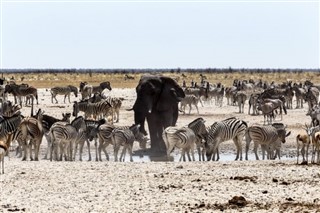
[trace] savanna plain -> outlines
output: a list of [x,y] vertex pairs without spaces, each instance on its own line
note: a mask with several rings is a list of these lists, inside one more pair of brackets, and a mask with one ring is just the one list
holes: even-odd
[[[222,212],[320,212],[320,165],[311,164],[305,165],[297,164],[296,157],[296,143],[295,138],[305,124],[311,121],[307,114],[307,104],[301,109],[295,109],[295,100],[292,109],[288,110],[288,114],[283,116],[283,121],[278,116],[275,122],[283,122],[292,133],[281,147],[281,160],[255,160],[251,145],[248,161],[234,161],[236,149],[232,141],[224,142],[220,145],[222,155],[219,162],[211,161],[178,162],[179,150],[173,150],[174,162],[154,161],[148,157],[148,153],[139,152],[138,144],[134,145],[134,162],[128,162],[128,155],[125,162],[113,162],[113,150],[110,145],[107,150],[111,157],[110,161],[106,161],[96,162],[93,142],[91,145],[92,161],[88,161],[88,151],[85,145],[83,161],[79,161],[78,155],[75,161],[70,162],[62,161],[58,162],[42,159],[47,147],[47,142],[43,138],[39,161],[23,161],[15,155],[15,150],[11,149],[9,156],[5,157],[5,174],[0,175],[0,212]],[[135,89],[142,74],[129,74],[134,76],[134,80],[124,80],[124,74],[100,74],[68,73],[34,74],[4,74],[6,78],[14,78],[17,83],[27,83],[39,89],[39,105],[35,105],[35,110],[42,108],[46,114],[61,118],[63,113],[72,112],[72,102],[80,99],[71,95],[71,103],[63,104],[63,96],[58,96],[59,104],[51,104],[50,87],[72,84],[77,87],[81,81],[87,81],[94,86],[103,81],[110,81],[113,90],[106,93],[111,96],[124,98],[120,113],[120,120],[116,125],[130,125],[134,123],[133,112],[125,110],[133,106],[136,96]],[[256,116],[248,115],[248,105],[246,101],[244,113],[238,113],[238,107],[228,105],[224,97],[222,108],[206,102],[203,107],[199,105],[199,114],[193,109],[190,114],[180,114],[176,125],[181,126],[186,125],[196,118],[201,117],[205,119],[208,126],[216,121],[235,116],[246,121],[249,125],[255,123],[263,124],[263,115]],[[320,73],[206,73],[207,79],[210,83],[221,83],[226,86],[230,86],[234,79],[247,79],[273,81],[280,83],[285,81],[302,82],[306,80],[311,80],[315,83],[320,83]],[[200,82],[199,73],[185,73],[186,77],[182,77],[181,73],[162,73],[176,79],[181,86],[183,79],[189,85],[192,80]],[[30,107],[22,107],[22,115],[30,116]],[[245,143],[243,140],[243,154]]]

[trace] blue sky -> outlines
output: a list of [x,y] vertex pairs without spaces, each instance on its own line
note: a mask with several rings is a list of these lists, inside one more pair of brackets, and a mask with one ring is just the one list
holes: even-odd
[[45,1],[39,2],[23,1],[1,0],[1,68],[178,68],[225,68],[229,67],[238,68],[319,68],[320,61],[319,48],[319,30],[320,24],[319,11],[320,3],[316,1],[285,2],[265,1],[204,1],[200,2],[192,1],[171,2],[165,1],[123,1],[117,2],[89,1],[85,2],[73,1]]

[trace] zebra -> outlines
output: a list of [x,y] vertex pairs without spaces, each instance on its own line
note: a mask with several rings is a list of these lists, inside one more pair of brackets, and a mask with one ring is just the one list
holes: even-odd
[[[65,160],[72,161],[73,159],[73,147],[81,135],[85,130],[86,126],[85,125],[84,117],[80,116],[76,118],[70,124],[67,122],[57,122],[52,125],[49,132],[51,139],[52,145],[50,152],[50,161],[52,161],[53,157],[53,150],[55,153],[55,158],[61,161],[62,159],[63,154],[65,159]],[[58,155],[58,149],[60,149],[59,158]]]
[[320,93],[318,89],[319,88],[314,87],[308,87],[305,94],[304,95],[304,100],[308,103],[308,107],[309,107],[308,111],[311,111],[314,106],[318,104],[319,100],[319,93]]
[[247,99],[247,93],[244,91],[238,91],[234,93],[233,94],[233,101],[238,103],[239,109],[239,113],[244,113],[244,106],[245,102]]
[[220,143],[221,143],[228,140],[233,139],[234,142],[237,148],[237,154],[235,160],[242,160],[242,140],[247,128],[247,123],[234,117],[233,117],[217,122],[213,123],[210,128],[208,133],[206,145],[206,153],[207,159],[209,162],[215,153],[216,153]]
[[196,107],[197,111],[198,115],[199,114],[199,110],[197,104],[198,106],[199,100],[202,105],[203,105],[201,99],[198,97],[192,94],[190,95],[186,95],[185,98],[182,99],[180,103],[180,109],[185,115],[185,109],[186,105],[189,105],[189,114],[191,113],[192,105],[194,105]]
[[116,128],[112,131],[111,136],[112,142],[114,146],[114,160],[118,162],[118,152],[120,148],[120,146],[123,146],[123,148],[119,161],[125,161],[125,153],[128,148],[131,163],[133,160],[132,155],[132,151],[133,143],[136,139],[139,143],[141,149],[146,149],[146,139],[143,135],[139,130],[140,125],[138,124],[134,124],[128,128]]
[[257,115],[258,113],[257,106],[258,108],[258,101],[260,94],[261,93],[255,93],[251,94],[248,103],[249,101],[249,106],[248,113],[250,116],[250,110],[252,106],[252,115]]
[[53,103],[53,99],[55,99],[57,105],[58,101],[56,97],[58,95],[64,95],[64,104],[67,96],[70,104],[70,96],[71,92],[76,96],[74,97],[78,97],[78,91],[77,87],[70,85],[69,85],[65,87],[55,87],[51,88],[50,93],[51,91],[51,103]]
[[109,162],[109,156],[106,150],[106,147],[110,144],[112,144],[111,135],[112,132],[115,128],[116,127],[112,124],[104,124],[98,127],[98,131],[99,145],[97,150],[97,145],[96,148],[96,161],[102,161],[101,154],[101,149],[105,154],[106,158]]
[[[21,131],[21,136],[20,141],[21,139],[22,144],[21,144],[24,150],[24,155],[22,159],[24,161],[26,160],[28,152],[29,150],[30,159],[33,160],[37,161],[40,159],[38,158],[40,146],[44,133],[42,125],[42,118],[43,112],[40,108],[37,113],[36,117],[25,117],[21,122],[19,126],[19,131]],[[32,151],[31,147],[34,146],[35,154],[35,158],[33,159],[32,155]]]
[[101,93],[103,93],[101,92],[105,89],[108,89],[110,92],[112,89],[109,81],[106,81],[101,83],[100,82],[99,86],[93,86],[92,94],[93,93],[98,93],[96,92]]
[[[283,124],[279,126],[276,126],[279,124],[275,124],[266,126],[262,126],[255,124],[248,128],[245,135],[246,145],[246,154],[245,159],[248,160],[248,153],[249,147],[251,140],[254,142],[254,151],[256,158],[256,160],[260,160],[259,159],[257,152],[258,145],[265,145],[265,147],[269,148],[268,152],[270,157],[270,151],[271,153],[271,158],[273,159],[278,155],[280,158],[280,153],[281,143],[285,143],[286,141],[286,137],[287,137],[291,134],[290,130],[287,134],[286,129],[286,128]],[[274,149],[276,150],[276,154],[274,156],[273,153]]]
[[10,117],[8,117],[0,116],[0,140],[6,141],[7,146],[10,147],[10,145],[14,135],[18,129],[20,123],[23,118],[20,111],[18,111]]
[[[21,97],[24,97],[28,95],[33,95],[36,99],[38,105],[38,98],[37,89],[31,86],[19,85],[18,85],[14,83],[12,84],[7,84],[5,87],[5,93],[10,93],[14,95],[15,99],[15,101],[17,96],[19,100],[19,103],[22,107],[22,101]],[[14,102],[16,103],[18,102]]]
[[200,162],[201,160],[202,153],[200,149],[202,145],[202,139],[205,139],[207,137],[207,133],[205,125],[204,126],[205,120],[202,118],[198,118],[193,121],[189,123],[187,127],[180,127],[182,128],[171,126],[166,128],[163,133],[162,136],[167,148],[167,158],[170,159],[170,154],[176,146],[182,150],[180,160],[181,161],[182,157],[185,162],[185,153],[187,153],[188,159],[191,162],[189,151],[191,151],[193,161],[195,160],[194,155],[194,147],[196,144]]
[[296,100],[296,109],[301,108],[303,108],[304,96],[306,92],[305,89],[300,87],[297,84],[292,87],[295,94]]
[[86,120],[89,116],[90,118],[92,115],[95,120],[98,116],[102,116],[105,117],[111,112],[112,108],[111,104],[108,101],[104,100],[101,101],[96,103],[91,103],[86,100],[87,101],[81,101],[79,102],[75,101],[73,105],[73,111],[72,115],[75,117],[78,116],[79,111],[80,111],[84,112]]
[[[275,111],[278,107],[279,106],[275,106],[274,103],[270,102],[260,103],[259,101],[257,109],[262,111],[262,113],[264,116],[264,126],[267,121],[267,124],[272,124],[272,120],[273,120],[275,116],[274,115],[274,109]],[[282,116],[282,113],[281,114]]]
[[49,154],[50,154],[51,146],[52,148],[51,142],[51,138],[49,134],[50,129],[53,124],[57,122],[61,121],[65,122],[70,123],[70,121],[71,113],[62,113],[62,119],[60,119],[53,117],[49,115],[43,114],[42,117],[42,125],[44,133],[44,135],[47,141],[47,148],[46,153],[44,157],[44,159],[47,159]]
[[105,101],[106,101],[111,104],[112,108],[112,114],[113,122],[119,122],[119,117],[120,109],[122,104],[122,100],[123,102],[124,98],[113,97],[107,96],[106,98],[105,96]]

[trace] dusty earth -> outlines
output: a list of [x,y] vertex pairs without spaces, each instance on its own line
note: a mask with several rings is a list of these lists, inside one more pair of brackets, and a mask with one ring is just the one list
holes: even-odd
[[[177,149],[173,154],[175,162],[151,161],[147,153],[141,153],[138,149],[138,144],[134,146],[135,153],[134,162],[124,162],[113,162],[113,154],[112,147],[107,148],[111,158],[110,162],[105,160],[101,162],[89,161],[86,146],[84,151],[85,155],[82,162],[77,159],[73,162],[52,162],[42,159],[38,162],[28,161],[22,162],[12,149],[9,157],[5,157],[5,174],[0,175],[1,194],[0,199],[0,212],[148,212],[270,212],[320,212],[320,170],[318,165],[296,165],[296,152],[295,137],[305,123],[310,123],[310,118],[305,115],[307,110],[306,105],[304,109],[296,109],[288,110],[288,115],[284,115],[283,121],[292,133],[283,145],[281,160],[264,160],[256,161],[250,148],[250,161],[232,161],[235,157],[235,147],[232,141],[221,143],[222,159],[218,162],[178,162],[179,153]],[[203,108],[199,105],[199,116],[194,109],[190,115],[179,115],[177,126],[186,125],[198,117],[204,117],[208,126],[215,121],[234,116],[244,120],[249,124],[258,123],[263,124],[263,117],[248,115],[248,105],[245,105],[245,114],[239,114],[237,106],[227,106],[225,100],[222,108],[206,102]],[[45,89],[39,89],[40,104],[36,108],[41,107],[47,114],[62,118],[61,113],[72,112],[72,104],[64,104],[62,96],[58,96],[59,104],[51,104],[51,97],[49,91]],[[108,95],[125,98],[120,114],[120,121],[118,125],[129,125],[133,123],[133,112],[125,110],[131,108],[135,100],[135,89],[118,89],[114,88]],[[47,145],[44,138],[41,147],[41,159],[43,156]],[[30,106],[22,109],[24,115],[30,115]],[[91,150],[94,160],[95,155],[92,143]],[[71,101],[78,100],[72,95]]]

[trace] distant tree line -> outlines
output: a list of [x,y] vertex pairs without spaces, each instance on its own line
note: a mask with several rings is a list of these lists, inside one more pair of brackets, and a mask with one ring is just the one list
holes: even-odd
[[0,74],[9,73],[90,73],[109,73],[124,74],[133,73],[131,74],[138,73],[160,73],[164,72],[177,73],[183,73],[181,72],[190,73],[232,73],[236,72],[251,73],[272,73],[285,72],[290,73],[313,72],[319,72],[320,69],[274,69],[270,68],[266,69],[258,68],[254,69],[250,68],[234,68],[228,67],[230,68],[213,68],[199,69],[195,68],[191,69],[173,68],[169,69],[74,69],[17,69],[0,69]]

